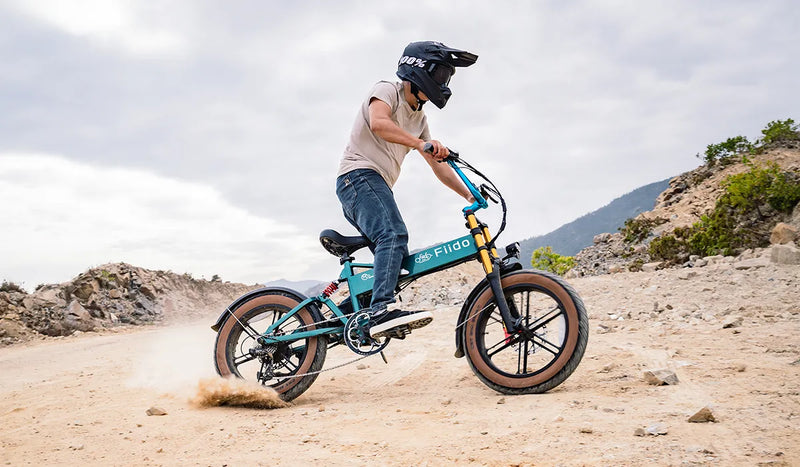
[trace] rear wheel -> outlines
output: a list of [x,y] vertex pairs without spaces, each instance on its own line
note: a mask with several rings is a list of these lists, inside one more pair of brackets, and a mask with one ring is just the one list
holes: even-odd
[[[275,389],[283,400],[289,401],[297,397],[308,389],[317,377],[323,365],[327,350],[327,337],[323,335],[276,344],[262,345],[256,339],[271,325],[300,303],[297,297],[281,291],[275,291],[249,299],[237,307],[221,327],[217,335],[214,356],[216,370],[222,377],[233,376],[257,382]],[[317,327],[312,323],[322,321],[317,310],[307,307],[298,311],[278,328],[277,333],[286,335],[298,330],[312,330]]]
[[501,393],[512,394],[525,394],[545,392],[562,383],[575,369],[583,356],[588,340],[588,318],[582,301],[572,287],[556,275],[539,271],[522,271],[502,277],[502,285],[505,299],[514,317],[521,318],[522,329],[512,335],[507,332],[492,292],[488,286],[471,302],[464,327],[464,346],[471,368],[482,382]]

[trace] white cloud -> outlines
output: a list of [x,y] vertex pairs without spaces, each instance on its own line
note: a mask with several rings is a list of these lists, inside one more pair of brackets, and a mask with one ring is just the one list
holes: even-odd
[[88,38],[101,44],[121,48],[131,53],[142,55],[182,53],[189,44],[177,31],[152,23],[154,18],[167,18],[178,16],[174,4],[158,3],[147,5],[134,1],[126,0],[41,0],[33,1],[21,0],[15,2],[16,7],[22,12],[51,25],[71,35]]
[[198,277],[219,274],[223,279],[251,283],[282,277],[298,277],[305,273],[306,258],[313,259],[321,254],[321,248],[310,248],[316,241],[292,226],[254,215],[228,202],[216,190],[199,184],[178,181],[138,170],[92,167],[51,155],[29,154],[0,154],[0,197],[3,201],[3,227],[0,231],[0,278],[23,283],[30,290],[40,283],[63,282],[89,267],[108,262],[122,261],[154,269],[169,269],[178,273],[189,272]]

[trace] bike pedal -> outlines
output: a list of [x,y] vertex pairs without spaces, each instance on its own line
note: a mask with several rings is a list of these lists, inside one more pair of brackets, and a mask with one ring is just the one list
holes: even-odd
[[406,338],[411,332],[411,328],[407,326],[403,326],[397,329],[396,329],[391,337],[394,338],[402,340]]

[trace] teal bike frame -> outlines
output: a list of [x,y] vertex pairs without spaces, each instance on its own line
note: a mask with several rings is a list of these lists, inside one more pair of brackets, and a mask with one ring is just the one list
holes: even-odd
[[[488,276],[498,263],[496,250],[491,245],[487,227],[478,223],[473,212],[488,207],[488,201],[456,164],[457,154],[445,160],[455,171],[470,191],[475,200],[473,204],[462,209],[470,229],[470,234],[426,249],[409,255],[403,259],[402,268],[406,271],[399,276],[398,284],[406,285],[423,276],[455,266],[474,259],[480,259]],[[324,334],[341,334],[349,316],[340,309],[330,298],[328,293],[323,293],[315,297],[307,298],[277,320],[257,340],[265,345],[281,342],[289,342]],[[343,263],[343,269],[338,280],[331,285],[346,282],[349,288],[350,300],[354,314],[361,310],[358,296],[372,291],[374,279],[372,263],[356,263],[347,258]],[[280,326],[298,312],[309,305],[325,305],[334,315],[325,322],[342,322],[340,327],[320,327],[310,330],[298,329],[288,334],[274,335]]]

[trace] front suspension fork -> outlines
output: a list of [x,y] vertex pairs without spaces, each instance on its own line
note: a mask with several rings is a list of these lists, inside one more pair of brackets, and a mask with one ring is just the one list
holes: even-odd
[[499,263],[495,263],[495,266],[492,272],[487,275],[488,280],[503,321],[504,326],[508,334],[515,334],[519,328],[520,319],[519,315],[515,317],[506,300],[501,284]]
[[491,237],[486,225],[479,224],[475,215],[471,211],[466,213],[467,224],[474,239],[477,248],[480,261],[482,264],[499,310],[506,330],[510,334],[514,334],[519,328],[519,318],[513,316],[512,312],[509,307],[502,289],[500,270],[500,262],[499,257],[494,247],[489,248]]

